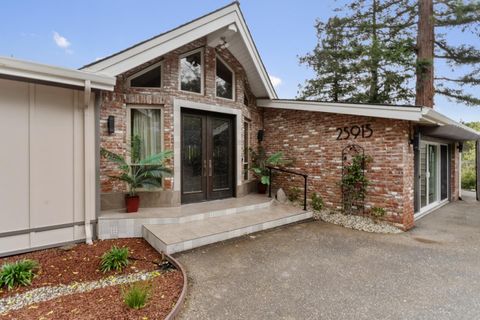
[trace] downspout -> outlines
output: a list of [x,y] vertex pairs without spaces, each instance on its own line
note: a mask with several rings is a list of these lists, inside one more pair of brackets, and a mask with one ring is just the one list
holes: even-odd
[[92,244],[92,233],[90,219],[90,214],[91,201],[92,201],[90,193],[91,179],[91,170],[89,162],[90,160],[90,153],[88,144],[91,142],[87,139],[90,130],[89,129],[88,123],[90,119],[90,113],[92,112],[90,107],[91,93],[91,80],[85,80],[84,99],[84,194],[85,226],[85,240],[87,244]]

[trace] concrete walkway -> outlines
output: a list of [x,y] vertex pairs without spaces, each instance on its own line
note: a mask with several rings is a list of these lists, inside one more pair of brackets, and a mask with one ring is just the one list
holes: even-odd
[[350,230],[317,221],[299,224],[201,248],[177,255],[178,259],[186,267],[190,282],[189,294],[181,319],[427,319],[480,319],[480,203],[474,201],[471,195],[464,193],[464,201],[449,204],[420,220],[414,230],[400,235],[379,235]]

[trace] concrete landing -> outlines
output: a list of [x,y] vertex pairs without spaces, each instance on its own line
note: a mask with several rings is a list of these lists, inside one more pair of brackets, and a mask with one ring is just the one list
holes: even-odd
[[140,208],[139,212],[135,213],[125,213],[125,209],[117,210],[102,211],[98,218],[98,233],[100,239],[108,239],[138,237],[142,237],[142,226],[146,224],[150,225],[177,224],[203,220],[212,217],[217,217],[241,213],[247,211],[253,211],[270,207],[272,200],[264,195],[255,194],[251,194],[240,198],[232,198],[192,204],[188,204],[177,207],[153,208]]
[[197,221],[173,224],[144,224],[142,230],[142,235],[152,246],[158,250],[169,254],[183,251],[209,244],[276,227],[287,224],[311,218],[313,213],[293,206],[280,204],[276,202],[269,203],[267,207],[244,210],[233,215],[227,215],[213,216]]

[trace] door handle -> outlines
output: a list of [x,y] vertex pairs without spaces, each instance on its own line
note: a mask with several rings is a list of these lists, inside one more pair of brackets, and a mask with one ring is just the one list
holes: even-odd
[[211,178],[212,174],[212,161],[213,160],[209,159],[209,175]]

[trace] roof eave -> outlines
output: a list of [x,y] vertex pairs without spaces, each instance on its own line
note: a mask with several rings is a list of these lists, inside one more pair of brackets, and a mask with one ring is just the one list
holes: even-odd
[[85,82],[90,80],[90,87],[93,89],[113,91],[116,79],[114,77],[99,75],[77,70],[58,67],[26,61],[5,57],[0,57],[0,75],[22,79],[28,79],[50,83],[76,87],[85,87]]
[[233,23],[237,25],[257,71],[259,75],[266,94],[269,98],[276,99],[277,95],[271,82],[254,42],[239,6],[238,1],[233,3],[172,30],[146,41],[92,64],[82,67],[81,70],[96,74],[102,74],[110,76],[116,76],[127,71],[140,64],[158,57],[174,50],[186,44],[208,35],[212,32]]
[[383,105],[376,105],[362,104],[362,105],[343,103],[333,103],[325,102],[307,101],[285,100],[258,99],[257,104],[262,107],[284,109],[307,111],[353,115],[363,116],[367,117],[386,118],[411,121],[419,121],[421,117],[421,107],[398,107]]

